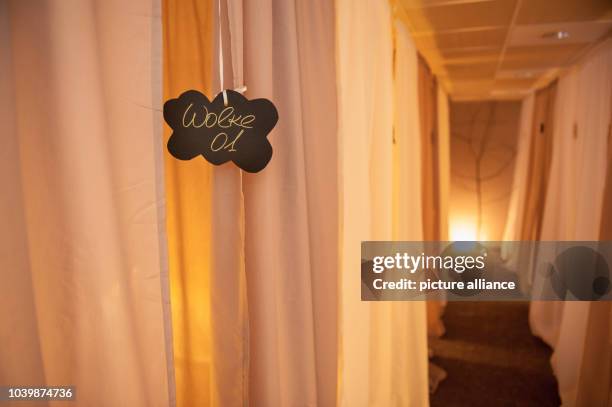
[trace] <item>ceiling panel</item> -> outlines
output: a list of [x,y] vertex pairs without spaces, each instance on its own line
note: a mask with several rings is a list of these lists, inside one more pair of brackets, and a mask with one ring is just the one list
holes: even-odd
[[520,89],[529,90],[537,81],[539,77],[534,77],[530,78],[499,78],[495,80],[494,87],[496,89],[503,89],[505,90],[510,89]]
[[493,0],[402,0],[404,7],[409,8],[418,8],[436,6],[457,4],[474,3],[486,1],[495,1]]
[[448,62],[455,62],[470,63],[492,61],[496,61],[499,59],[501,48],[466,48],[464,49],[446,49],[440,50],[440,56]]
[[492,79],[494,78],[497,66],[497,62],[493,62],[491,63],[467,64],[449,64],[445,65],[445,70],[448,76],[452,79]]
[[541,69],[529,69],[507,70],[498,70],[496,73],[496,79],[516,79],[531,80],[537,83],[537,78],[542,77],[548,70],[545,68]]
[[505,40],[507,31],[506,27],[496,29],[478,29],[466,31],[439,33],[429,33],[415,36],[413,39],[424,47],[431,48],[446,49],[469,48],[491,48],[502,49]]
[[452,98],[465,100],[499,98],[519,98],[532,89],[543,86],[558,75],[559,70],[575,62],[599,41],[612,36],[612,0],[391,0],[397,2],[397,16],[406,22],[417,47]]
[[441,66],[444,64],[444,60],[439,51],[435,48],[421,48],[418,43],[415,42],[416,47],[425,59],[432,70],[434,70],[434,67]]
[[500,67],[505,70],[554,68],[555,67],[563,67],[570,63],[573,59],[581,50],[587,46],[586,44],[570,44],[566,45],[544,46],[532,46],[510,47],[506,50]]
[[492,88],[494,84],[494,80],[462,80],[460,81],[453,81],[451,87],[452,92],[474,95],[477,94],[485,94],[489,92]]
[[[510,31],[508,42],[508,46],[531,45],[557,45],[560,43],[566,44],[583,43],[590,43],[598,40],[608,33],[612,28],[612,21],[607,22],[598,22],[558,23],[534,25],[520,25],[513,27]],[[566,32],[569,36],[561,40],[554,36],[554,32]]]
[[516,24],[533,24],[582,21],[607,20],[612,19],[612,2],[609,0],[523,0],[519,11],[518,12]]
[[511,21],[516,0],[494,0],[490,1],[470,2],[419,8],[414,8],[406,7],[405,10],[413,32],[438,32],[467,29],[478,27],[505,27],[509,25]]

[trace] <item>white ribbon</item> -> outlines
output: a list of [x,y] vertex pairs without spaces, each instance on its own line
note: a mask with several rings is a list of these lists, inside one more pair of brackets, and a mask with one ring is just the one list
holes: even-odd
[[[219,42],[219,81],[221,89],[223,96],[224,106],[228,106],[228,99],[226,90],[224,84],[224,64],[223,45],[222,36],[223,38],[222,21],[222,0],[218,0],[218,12],[219,30],[218,34]],[[243,85],[234,89],[236,92],[243,93],[248,89]]]

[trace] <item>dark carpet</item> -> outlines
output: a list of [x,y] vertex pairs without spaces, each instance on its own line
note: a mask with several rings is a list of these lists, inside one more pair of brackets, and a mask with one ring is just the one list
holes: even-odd
[[430,346],[433,350],[434,356],[431,361],[446,370],[448,375],[431,397],[431,406],[485,406],[489,407],[502,406],[560,406],[556,382],[549,363],[551,349],[539,339],[531,335],[528,324],[528,304],[521,302],[452,302],[447,305],[444,318],[446,333],[443,338],[430,340]]

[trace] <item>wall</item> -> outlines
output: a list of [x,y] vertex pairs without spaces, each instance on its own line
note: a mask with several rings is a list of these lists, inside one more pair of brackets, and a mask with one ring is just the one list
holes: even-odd
[[[502,240],[511,192],[514,169],[521,104],[520,101],[482,101],[480,102],[452,102],[450,107],[451,149],[450,237],[454,240]],[[477,233],[480,213],[480,234]]]

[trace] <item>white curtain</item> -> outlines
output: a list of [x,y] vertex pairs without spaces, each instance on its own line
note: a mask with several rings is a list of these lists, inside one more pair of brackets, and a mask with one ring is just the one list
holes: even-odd
[[273,100],[279,111],[279,123],[269,137],[274,147],[274,156],[263,173],[244,175],[246,273],[247,277],[250,335],[250,403],[256,406],[278,406],[307,405],[330,406],[335,404],[337,383],[337,275],[338,265],[337,134],[334,41],[334,7],[332,2],[269,0],[265,1],[244,1],[244,71],[248,97],[265,97]]
[[[607,165],[608,161],[607,152],[611,113],[612,77],[612,41],[608,40],[584,62],[562,76],[559,81],[555,112],[553,158],[548,188],[541,240],[598,240],[599,236]],[[554,347],[552,365],[559,384],[559,389],[563,404],[568,406],[579,405],[578,395],[594,391],[601,394],[602,382],[583,382],[580,377],[586,374],[584,360],[596,349],[585,347],[585,342],[593,333],[587,322],[596,304],[585,302],[534,302],[530,312],[530,323],[533,331]],[[611,317],[609,312],[601,317],[600,323],[609,327]],[[604,405],[605,399],[591,400],[590,405]],[[609,381],[602,384],[609,388]]]
[[[439,239],[442,241],[450,239],[449,234],[450,185],[450,120],[449,101],[448,96],[438,81],[437,88],[437,142],[435,146],[437,147],[437,155],[439,190]],[[445,329],[442,318],[446,304],[446,293],[441,291],[428,293],[427,313],[428,327],[428,335],[431,337],[440,337],[445,334]]]
[[0,1],[0,120],[2,128],[0,217],[3,225],[0,231],[0,295],[2,302],[0,309],[0,382],[4,385],[76,385],[77,406],[168,406],[174,398],[169,329],[166,256],[163,207],[161,88],[161,26],[159,2],[150,0],[120,1],[50,1]]
[[525,213],[525,201],[527,197],[528,183],[528,172],[533,129],[534,103],[535,93],[531,93],[522,100],[518,131],[516,155],[512,186],[508,208],[508,214],[502,240],[509,242],[500,244],[502,257],[510,269],[516,270],[521,288],[526,291],[530,289],[532,276],[530,272],[530,267],[533,256],[532,250],[518,245],[514,242],[522,240],[521,229]]
[[[576,211],[575,205],[580,186],[576,184],[577,172],[577,163],[581,156],[578,152],[578,139],[574,137],[574,125],[576,118],[577,81],[578,77],[576,71],[571,71],[558,81],[553,126],[553,153],[542,226],[541,239],[545,241],[566,240],[574,240],[575,235]],[[559,335],[560,323],[563,312],[564,302],[533,302],[530,308],[530,321],[532,332],[554,348]],[[538,290],[543,281],[543,275],[536,272],[533,276],[534,282],[534,290]],[[539,249],[549,251],[554,250],[549,246]],[[554,255],[549,253],[541,253],[541,255]]]
[[[337,398],[338,322],[338,234],[337,139],[334,12],[334,2],[313,2],[277,0],[257,1],[221,1],[225,72],[223,87],[230,88],[246,85],[248,98],[267,98],[273,101],[279,112],[279,123],[269,136],[274,149],[273,159],[261,173],[246,174],[231,166],[215,167],[213,175],[213,234],[219,242],[213,243],[212,300],[216,396],[213,405],[295,406],[300,405],[334,406]],[[246,286],[242,291],[243,273],[246,277]]]
[[449,231],[450,187],[450,164],[450,112],[449,99],[447,93],[438,81],[437,107],[438,129],[438,149],[440,202],[440,240],[450,240]]
[[[508,211],[508,217],[503,236],[503,241],[513,241],[520,240],[520,226],[522,222],[523,212],[523,203],[525,199],[526,189],[526,181],[530,151],[530,143],[532,132],[532,123],[534,104],[534,95],[531,93],[522,100],[520,118],[519,129],[512,188]],[[505,258],[510,258],[515,254],[511,252],[512,246],[505,246],[503,253]]]
[[341,228],[341,345],[339,402],[341,406],[428,406],[426,322],[424,303],[368,303],[360,301],[360,244],[361,240],[421,239],[420,176],[416,50],[404,26],[396,21],[396,82],[393,81],[393,36],[394,28],[391,8],[389,2],[357,2],[341,0],[336,3],[339,121],[340,186],[342,207]]

